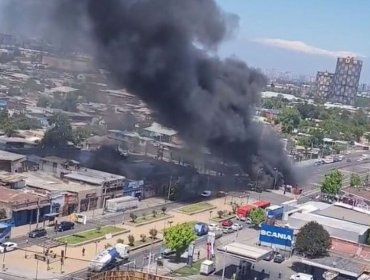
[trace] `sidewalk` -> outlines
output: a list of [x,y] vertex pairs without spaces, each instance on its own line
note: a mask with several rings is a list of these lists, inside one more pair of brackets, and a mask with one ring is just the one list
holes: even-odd
[[[134,210],[136,211],[153,207],[164,205],[165,203],[163,198],[152,197],[154,198],[143,199],[145,200],[140,201],[139,206]],[[98,209],[80,213],[87,216],[87,224],[89,221],[102,219],[103,218],[108,218],[111,216],[116,216],[118,213],[107,213],[103,214],[103,209]],[[27,236],[30,230],[36,228],[36,224],[32,224],[30,225],[26,225],[12,228],[12,238]],[[70,216],[57,217],[58,222],[65,221],[70,221]],[[43,222],[39,222],[39,226],[43,226]],[[46,228],[48,223],[46,222]]]

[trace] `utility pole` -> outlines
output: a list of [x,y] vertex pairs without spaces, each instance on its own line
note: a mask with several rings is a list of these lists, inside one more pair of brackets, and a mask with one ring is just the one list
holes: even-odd
[[37,211],[36,224],[36,228],[38,228],[39,224],[40,209],[40,198],[38,198],[37,205]]
[[170,179],[167,195],[167,200],[170,200],[170,194],[172,183],[172,176],[171,174]]

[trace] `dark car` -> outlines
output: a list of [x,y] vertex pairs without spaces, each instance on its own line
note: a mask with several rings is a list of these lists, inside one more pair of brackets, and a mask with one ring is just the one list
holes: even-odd
[[274,258],[274,262],[277,263],[281,263],[285,261],[285,257],[279,253],[277,253]]
[[271,252],[262,259],[266,261],[272,261],[270,260],[274,259],[275,253],[273,252]]
[[61,223],[56,226],[55,231],[60,232],[68,230],[74,229],[74,223],[72,222],[66,221],[62,221]]
[[234,223],[230,220],[226,220],[222,221],[221,225],[224,227],[231,227],[233,224]]
[[36,229],[35,229],[29,232],[28,236],[30,237],[28,238],[35,238],[42,237],[47,235],[47,231],[43,228],[38,228]]

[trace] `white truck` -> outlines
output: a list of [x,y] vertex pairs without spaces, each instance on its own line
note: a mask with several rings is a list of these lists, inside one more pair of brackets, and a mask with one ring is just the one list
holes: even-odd
[[129,209],[133,209],[138,207],[139,201],[137,197],[129,196],[125,196],[121,197],[112,199],[109,199],[106,201],[105,208],[107,212],[117,212],[124,211]]
[[89,265],[88,270],[94,272],[100,272],[111,269],[125,263],[129,260],[129,245],[122,244],[118,243],[112,247],[106,249],[101,252],[91,261]]

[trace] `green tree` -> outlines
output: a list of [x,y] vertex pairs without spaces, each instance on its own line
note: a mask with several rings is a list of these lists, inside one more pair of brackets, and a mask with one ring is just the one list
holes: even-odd
[[224,214],[224,211],[220,210],[218,210],[217,213],[218,217],[221,219]]
[[42,146],[44,147],[57,148],[65,146],[70,142],[73,142],[73,137],[72,128],[69,121],[67,116],[58,112],[49,119],[49,123],[52,127],[48,130],[46,132],[41,142]]
[[153,209],[152,212],[152,216],[154,219],[157,215],[157,211]]
[[135,238],[134,236],[130,234],[129,236],[128,234],[128,242],[130,246],[134,246]]
[[250,218],[253,225],[258,225],[264,221],[266,217],[266,214],[264,209],[260,208],[255,208],[257,209],[253,209],[250,214],[249,217]]
[[52,102],[52,100],[48,97],[44,95],[41,95],[38,100],[37,102],[37,106],[39,107],[46,108],[51,106]]
[[158,235],[158,230],[154,228],[152,228],[151,230],[150,228],[149,234],[152,239],[156,239],[157,233]]
[[321,192],[323,193],[335,195],[338,194],[342,186],[343,176],[341,172],[337,170],[335,170],[330,173],[325,175],[325,178],[323,183],[321,187]]
[[136,214],[132,213],[129,214],[131,215],[129,215],[131,219],[131,220],[134,224],[137,218],[138,218]]
[[142,241],[144,243],[145,242],[147,237],[146,234],[140,234],[141,243]]
[[350,180],[350,186],[353,187],[360,187],[361,185],[361,177],[357,174],[351,173]]
[[279,121],[281,122],[282,126],[282,132],[285,133],[290,133],[296,128],[299,126],[301,119],[300,115],[297,109],[288,107],[287,107],[283,109],[279,115]]
[[364,185],[367,187],[369,184],[369,175],[368,173],[365,177],[364,181]]
[[329,233],[323,228],[324,227],[313,220],[302,227],[297,235],[296,240],[295,247],[297,251],[307,256],[312,258],[316,257],[325,256],[327,252],[331,245],[331,241]]
[[188,247],[196,238],[192,225],[189,223],[184,223],[182,224],[178,224],[174,226],[167,228],[164,232],[164,242],[167,248],[168,248],[175,251],[177,256],[175,257],[180,258],[181,254],[185,252],[185,251]]

